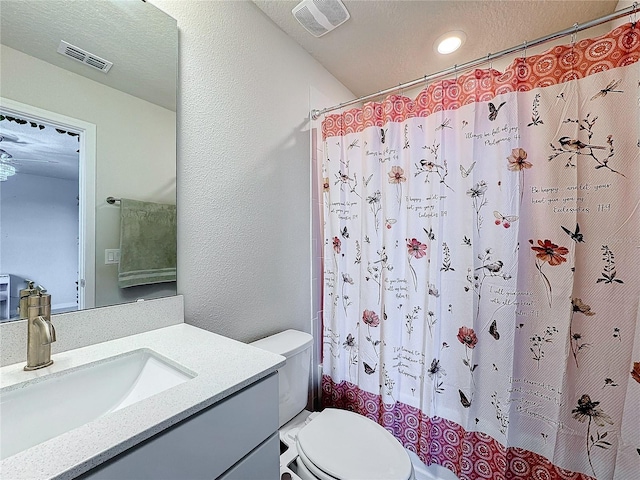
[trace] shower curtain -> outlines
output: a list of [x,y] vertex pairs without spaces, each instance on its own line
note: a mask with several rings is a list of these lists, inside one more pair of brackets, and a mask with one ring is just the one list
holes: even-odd
[[640,468],[640,319],[639,315],[640,267],[640,25],[628,24],[603,36],[553,48],[542,55],[516,59],[504,73],[485,68],[429,85],[414,100],[398,95],[338,114],[327,115],[322,123],[323,147],[322,183],[324,236],[323,349],[323,405],[354,410],[380,423],[427,464],[438,463],[465,479],[637,479]]

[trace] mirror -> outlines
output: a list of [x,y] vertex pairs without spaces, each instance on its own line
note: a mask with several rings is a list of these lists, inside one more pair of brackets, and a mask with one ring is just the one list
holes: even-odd
[[[118,261],[121,237],[121,207],[107,202],[107,196],[161,204],[160,210],[172,211],[175,224],[176,107],[178,33],[176,20],[144,0],[92,0],[88,1],[48,0],[3,0],[0,15],[0,180],[0,256],[0,321],[17,318],[17,296],[27,277],[52,293],[52,313],[110,305],[177,294],[172,276],[142,278],[139,285],[123,286]],[[140,270],[139,258],[157,257],[164,248],[156,243],[152,249],[137,249],[134,256],[127,252],[127,263]],[[72,46],[58,53],[62,40]],[[102,69],[105,60],[113,64],[105,73]],[[151,229],[149,221],[139,229]]]

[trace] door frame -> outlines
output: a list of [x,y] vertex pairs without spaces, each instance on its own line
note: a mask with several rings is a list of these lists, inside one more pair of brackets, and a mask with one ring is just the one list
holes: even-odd
[[78,309],[95,308],[95,285],[96,265],[95,242],[96,190],[96,125],[88,122],[9,99],[0,96],[0,107],[6,112],[28,120],[46,123],[64,130],[80,134],[79,141],[79,198],[78,261]]

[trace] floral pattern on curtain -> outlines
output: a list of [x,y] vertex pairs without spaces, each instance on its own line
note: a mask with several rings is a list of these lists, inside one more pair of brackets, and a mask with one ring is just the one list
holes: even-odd
[[639,311],[640,231],[640,25],[628,24],[600,37],[554,48],[541,55],[515,60],[504,73],[483,69],[430,85],[413,100],[398,95],[323,119],[324,284],[323,405],[353,410],[379,422],[426,463],[442,464],[463,479],[631,479],[640,472],[640,323]]

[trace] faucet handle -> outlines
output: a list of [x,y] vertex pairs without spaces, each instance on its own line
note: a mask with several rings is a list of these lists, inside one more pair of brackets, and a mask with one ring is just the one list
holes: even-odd
[[37,292],[37,291],[34,287],[34,282],[29,280],[27,282],[27,287],[23,289],[21,289],[19,293],[20,297],[21,298],[25,298],[30,296]]

